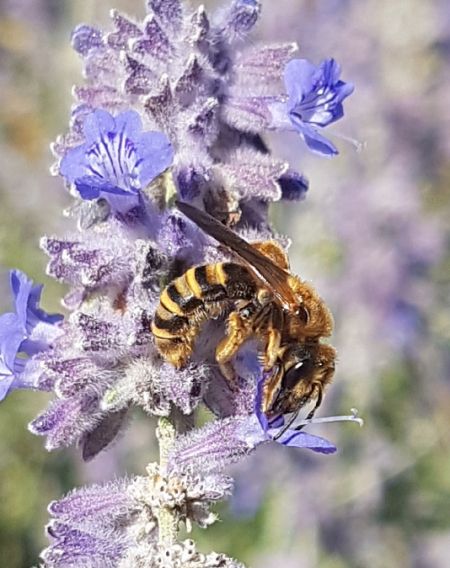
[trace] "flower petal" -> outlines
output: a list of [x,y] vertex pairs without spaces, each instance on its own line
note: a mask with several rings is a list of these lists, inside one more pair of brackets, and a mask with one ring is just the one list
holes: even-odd
[[86,154],[90,146],[89,144],[84,144],[77,147],[69,149],[61,161],[59,168],[59,172],[69,183],[73,183],[80,178],[84,177],[86,174],[87,163]]
[[288,429],[277,441],[286,446],[301,448],[307,448],[319,453],[328,454],[336,452],[336,448],[332,443],[325,439],[302,431]]
[[314,77],[317,70],[315,66],[305,59],[292,59],[286,66],[284,74],[284,77],[286,89],[289,96],[289,105],[292,106],[303,100],[306,94],[310,93],[314,87]]
[[339,79],[341,71],[341,67],[339,63],[333,58],[329,58],[322,61],[320,65],[319,64],[319,69],[324,79],[324,83],[327,85],[334,85]]
[[21,350],[30,355],[46,349],[49,345],[61,332],[53,325],[62,320],[63,316],[59,314],[48,314],[38,306],[40,299],[43,286],[41,285],[33,286],[33,282],[22,272],[18,270],[13,270],[10,274],[11,287],[13,292],[17,317],[17,321],[13,324],[17,330],[18,321],[21,326],[23,342],[21,346]]
[[116,123],[114,117],[108,112],[101,109],[97,109],[85,117],[83,127],[83,131],[85,138],[87,144],[95,143],[102,137],[115,130]]
[[127,138],[134,139],[138,138],[140,136],[143,127],[141,118],[139,114],[132,110],[128,110],[118,115],[115,119],[115,126],[114,130],[117,132],[123,133]]
[[0,316],[0,401],[4,399],[12,388],[16,379],[15,374],[15,363],[17,354],[25,335],[25,331],[19,319],[16,314],[8,313]]
[[14,370],[14,361],[22,342],[26,337],[24,328],[20,320],[16,314],[8,313],[0,316],[0,374],[8,374]]
[[137,152],[139,157],[139,170],[140,168],[139,179],[143,187],[163,172],[172,164],[174,155],[173,149],[167,136],[160,132],[153,131],[142,134],[139,141],[136,145]]
[[319,133],[317,129],[300,121],[293,121],[308,147],[312,151],[323,156],[333,156],[338,154],[338,150],[333,143]]
[[[27,319],[27,311],[29,298],[33,288],[32,287],[33,283],[24,273],[19,270],[12,270],[10,273],[10,285],[13,293],[16,313],[20,321],[24,328],[26,327]],[[37,301],[39,300],[40,290],[35,290],[34,295]]]

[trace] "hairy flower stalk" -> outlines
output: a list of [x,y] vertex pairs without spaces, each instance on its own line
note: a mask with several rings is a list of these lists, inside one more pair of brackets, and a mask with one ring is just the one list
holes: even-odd
[[[175,428],[168,418],[163,417],[158,420],[157,436],[159,441],[160,455],[160,461],[159,468],[162,475],[166,476],[169,456],[175,442],[176,432]],[[173,545],[176,539],[178,527],[178,521],[176,515],[168,508],[160,508],[158,517],[159,535],[159,544],[169,546]]]
[[[10,273],[16,311],[0,316],[0,399],[19,388],[53,392],[53,402],[28,426],[33,433],[44,437],[48,451],[76,444],[87,461],[109,447],[136,406],[159,419],[157,433],[160,446],[160,464],[149,464],[146,474],[77,490],[50,504],[49,545],[41,555],[46,568],[85,566],[92,568],[214,567],[237,568],[243,565],[222,554],[199,552],[193,540],[178,541],[179,525],[207,527],[217,519],[210,506],[231,494],[232,481],[225,473],[228,465],[240,460],[267,442],[330,454],[337,449],[327,440],[304,431],[304,427],[327,419],[294,420],[278,411],[276,415],[263,412],[262,399],[268,375],[261,363],[261,345],[250,336],[230,362],[235,374],[233,383],[221,373],[214,353],[225,332],[225,319],[233,306],[217,309],[199,328],[191,356],[177,368],[165,358],[151,331],[164,287],[193,267],[230,261],[232,256],[173,206],[176,199],[204,210],[250,242],[273,241],[286,250],[288,240],[275,232],[268,221],[268,205],[277,200],[301,201],[308,188],[308,180],[290,164],[272,155],[264,136],[272,130],[297,132],[299,145],[324,156],[337,155],[337,149],[322,132],[343,115],[343,103],[354,87],[340,79],[340,67],[333,58],[316,65],[293,56],[296,44],[247,45],[244,40],[258,20],[262,4],[256,0],[232,0],[216,13],[208,14],[203,6],[193,9],[177,0],[146,0],[147,15],[140,22],[113,10],[111,29],[104,31],[83,23],[74,30],[71,42],[83,61],[84,84],[75,88],[69,131],[55,141],[53,174],[60,176],[74,201],[67,214],[73,221],[65,236],[43,236],[40,246],[49,258],[47,273],[70,287],[62,302],[66,316],[49,315],[38,307],[40,292],[20,271]],[[185,322],[188,308],[200,300],[191,290],[174,289],[179,300],[164,295],[176,322]],[[202,427],[196,427],[196,409],[204,403],[215,417]],[[174,337],[167,319],[161,337],[182,343],[185,336]],[[178,416],[184,417],[184,429],[177,428]],[[360,422],[355,414],[344,419]]]

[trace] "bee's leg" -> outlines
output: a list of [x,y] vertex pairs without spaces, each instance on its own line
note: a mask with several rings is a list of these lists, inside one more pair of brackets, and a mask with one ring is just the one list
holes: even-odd
[[283,374],[283,368],[281,364],[275,364],[273,367],[273,372],[269,378],[265,382],[263,387],[262,408],[261,410],[265,413],[270,411],[277,396],[279,392],[282,378]]
[[266,371],[274,367],[279,355],[281,340],[281,332],[283,324],[283,314],[280,308],[272,303],[269,315],[263,323],[263,329],[257,331],[260,336],[262,332],[267,339],[264,356],[264,367]]
[[219,344],[216,349],[216,359],[219,364],[224,364],[230,361],[244,342],[252,335],[253,329],[249,322],[242,318],[239,312],[234,311],[228,316],[227,323],[227,335]]
[[[253,336],[261,338],[266,338],[270,324],[273,324],[270,328],[267,351],[271,355],[265,358],[265,367],[269,369],[274,366],[279,349],[281,339],[281,335],[279,331],[276,327],[278,323],[278,309],[274,309],[270,303],[263,307],[256,301],[242,305],[238,311],[234,311],[228,316],[227,325],[227,335],[219,344],[216,350],[216,359],[219,364],[224,364],[230,361],[245,341]],[[266,359],[269,359],[267,364]]]
[[[234,369],[230,362],[244,342],[248,339],[254,336],[265,339],[267,335],[267,331],[269,323],[272,319],[273,308],[270,304],[263,306],[256,299],[240,306],[238,310],[230,313],[227,323],[227,335],[219,344],[216,350],[216,358],[223,374],[231,385],[236,382]],[[273,332],[270,336],[269,340],[272,346],[270,351],[278,355],[279,345],[281,338],[273,325]],[[274,367],[275,359],[271,364],[269,368]]]
[[268,330],[268,338],[266,347],[265,351],[264,362],[264,367],[266,371],[271,369],[274,365],[277,359],[280,347],[281,338],[281,334],[279,330],[272,328]]
[[260,242],[252,243],[252,246],[277,265],[281,268],[285,270],[289,270],[289,262],[288,257],[283,248],[275,241],[271,240]]
[[227,335],[218,345],[216,349],[216,358],[222,373],[227,380],[231,389],[237,390],[236,376],[234,368],[230,361],[236,354],[242,345],[253,333],[253,327],[252,323],[255,310],[255,306],[251,302],[241,307],[238,311],[234,311],[229,314],[227,321]]

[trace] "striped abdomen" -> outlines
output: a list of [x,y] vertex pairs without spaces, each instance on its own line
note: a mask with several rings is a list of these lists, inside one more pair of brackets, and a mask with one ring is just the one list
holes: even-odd
[[192,353],[194,342],[202,323],[217,313],[222,303],[243,299],[251,299],[256,292],[256,286],[252,275],[245,266],[233,263],[219,263],[208,265],[203,265],[191,268],[181,276],[170,283],[162,292],[152,325],[152,331],[155,337],[157,347],[166,360],[178,367],[184,366]]

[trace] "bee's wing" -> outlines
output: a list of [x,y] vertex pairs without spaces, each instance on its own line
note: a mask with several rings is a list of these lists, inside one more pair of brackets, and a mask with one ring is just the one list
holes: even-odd
[[291,309],[299,305],[288,283],[288,273],[278,266],[243,239],[236,234],[209,214],[183,202],[176,201],[176,204],[180,211],[196,224],[206,233],[229,248],[237,255],[248,264],[257,278],[276,295],[278,299],[284,307]]

